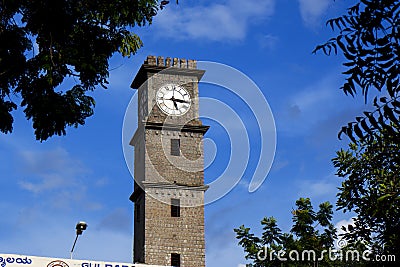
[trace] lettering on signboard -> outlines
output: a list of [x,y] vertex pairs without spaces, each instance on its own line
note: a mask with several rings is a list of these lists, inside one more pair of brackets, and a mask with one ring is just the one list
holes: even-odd
[[16,263],[17,264],[31,264],[32,262],[32,260],[27,257],[23,258],[16,258],[10,257],[6,258],[0,257],[0,265],[1,267],[5,267],[8,264]]
[[83,264],[82,262],[82,267],[100,267],[100,264],[98,263],[90,263],[84,262]]
[[[93,263],[85,262],[83,263],[82,263],[81,267],[102,267],[102,265],[98,263]],[[123,265],[118,264],[114,265],[112,264],[106,263],[105,262],[104,267],[131,267],[130,265],[125,265],[121,264]],[[133,265],[132,265],[132,267],[136,267]]]

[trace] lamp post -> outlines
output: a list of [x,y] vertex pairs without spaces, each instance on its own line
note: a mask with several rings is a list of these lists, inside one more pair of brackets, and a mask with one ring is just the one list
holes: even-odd
[[70,255],[71,260],[73,257],[73,253],[77,240],[80,234],[81,236],[83,232],[87,227],[87,223],[82,221],[80,223],[79,221],[77,225],[76,226],[76,237],[71,250]]

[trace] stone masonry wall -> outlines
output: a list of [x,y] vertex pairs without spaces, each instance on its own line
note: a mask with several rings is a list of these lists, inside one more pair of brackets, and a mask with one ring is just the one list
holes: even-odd
[[[202,135],[201,133],[195,133],[175,131],[157,130],[151,130],[147,129],[145,133],[146,138],[145,173],[145,181],[150,182],[168,182],[191,186],[200,186],[204,184],[204,161]],[[172,156],[170,152],[171,148],[171,139],[180,139],[181,156]]]
[[[171,208],[169,204],[171,198],[177,198],[181,200],[181,203],[187,201],[204,202],[204,192],[200,191],[169,189],[160,189],[152,188],[147,190],[146,200],[145,229],[145,237],[146,241],[145,254],[145,260],[146,264],[171,265],[171,253],[176,253],[181,254],[181,267],[205,267],[205,261],[204,223],[204,206],[190,207],[181,207],[180,217],[171,217]],[[157,194],[167,203],[163,203],[158,200],[151,197],[152,194]]]

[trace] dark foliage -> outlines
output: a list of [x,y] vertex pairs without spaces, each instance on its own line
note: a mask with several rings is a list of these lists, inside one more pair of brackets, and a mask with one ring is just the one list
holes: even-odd
[[[142,45],[142,41],[131,30],[136,26],[142,26],[151,23],[158,10],[166,5],[169,1],[143,0],[123,0],[119,1],[101,0],[96,1],[60,0],[0,0],[0,132],[9,133],[13,130],[13,118],[12,113],[19,105],[23,107],[27,119],[32,119],[36,138],[42,141],[54,135],[65,135],[67,126],[83,125],[86,118],[92,115],[95,102],[93,98],[87,94],[99,85],[106,88],[109,73],[108,61],[114,53],[120,53],[124,56],[132,56]],[[66,79],[74,80],[74,85],[67,88]]]
[[341,88],[345,94],[354,96],[357,92],[361,91],[367,103],[371,89],[376,90],[371,99],[375,109],[371,111],[366,111],[354,121],[343,127],[339,133],[339,138],[344,133],[354,142],[357,138],[362,139],[369,138],[370,140],[379,137],[380,132],[384,130],[389,134],[397,134],[394,127],[400,127],[400,101],[399,96],[400,88],[399,84],[400,64],[400,2],[396,0],[361,0],[355,5],[349,8],[345,15],[330,20],[326,23],[334,30],[338,30],[339,34],[322,45],[316,46],[314,53],[321,50],[326,54],[342,52],[346,60],[343,64],[347,70],[343,72],[347,79]]

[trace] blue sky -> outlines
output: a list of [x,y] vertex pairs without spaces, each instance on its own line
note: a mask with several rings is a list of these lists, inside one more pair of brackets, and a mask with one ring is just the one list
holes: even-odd
[[[93,93],[96,100],[95,115],[88,119],[84,127],[68,129],[66,137],[54,137],[43,143],[35,142],[31,123],[25,120],[21,111],[15,112],[14,134],[0,135],[0,212],[0,252],[55,257],[68,257],[74,239],[76,222],[83,220],[90,226],[77,243],[75,258],[125,262],[132,260],[132,221],[133,207],[128,198],[132,192],[132,178],[126,165],[122,147],[122,131],[125,112],[135,92],[128,87],[147,55],[156,55],[194,59],[222,63],[232,67],[246,75],[255,83],[268,102],[276,124],[276,150],[274,162],[266,179],[258,190],[249,194],[248,186],[256,168],[261,149],[259,135],[264,129],[258,129],[255,122],[253,111],[260,107],[244,102],[222,88],[200,84],[200,97],[217,100],[231,108],[244,124],[249,138],[249,160],[243,176],[235,187],[222,198],[206,206],[206,258],[208,267],[225,266],[237,267],[246,262],[242,250],[237,244],[233,229],[244,224],[260,234],[260,220],[265,216],[275,216],[282,230],[289,231],[291,224],[291,210],[298,197],[310,197],[315,207],[324,200],[334,202],[340,180],[334,176],[335,171],[330,161],[336,150],[347,145],[348,140],[338,141],[337,136],[340,127],[350,121],[365,108],[361,97],[347,97],[338,89],[343,81],[341,56],[312,55],[312,48],[328,39],[333,33],[325,25],[326,20],[341,13],[349,1],[315,0],[254,0],[198,1],[182,0],[176,5],[171,2],[155,19],[153,25],[137,30],[145,45],[133,58],[114,57],[110,63],[110,82],[108,90],[98,89]],[[221,175],[222,170],[229,165],[230,148],[243,145],[237,142],[229,143],[229,135],[235,136],[237,121],[216,111],[215,117],[203,120],[212,126],[206,136],[206,159],[215,158],[207,161],[206,181],[212,181]],[[336,212],[333,221],[338,225],[350,219],[350,215]],[[221,114],[227,119],[219,126],[212,118],[220,118]],[[211,116],[205,108],[200,106],[200,114],[206,117]],[[242,170],[237,169],[238,177]]]

